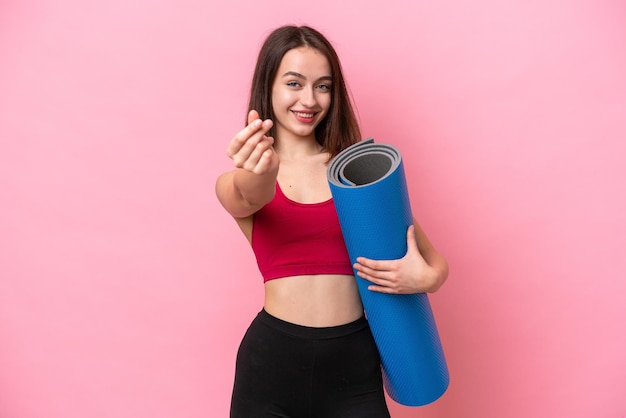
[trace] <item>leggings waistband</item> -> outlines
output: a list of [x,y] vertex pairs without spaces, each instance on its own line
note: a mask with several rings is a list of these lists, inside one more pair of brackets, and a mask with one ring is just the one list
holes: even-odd
[[324,327],[312,327],[300,325],[288,322],[273,316],[263,309],[258,314],[256,319],[268,326],[278,331],[297,337],[305,339],[328,339],[342,337],[361,331],[369,326],[368,322],[364,316],[352,322],[336,326]]

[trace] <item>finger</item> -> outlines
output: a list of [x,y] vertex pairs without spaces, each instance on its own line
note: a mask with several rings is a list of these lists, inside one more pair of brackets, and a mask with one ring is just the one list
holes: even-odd
[[372,292],[385,293],[392,293],[390,288],[387,287],[381,286],[369,286],[368,285],[367,290],[371,290]]
[[247,123],[249,124],[253,121],[257,119],[260,119],[259,115],[257,111],[253,109],[249,111],[247,119]]
[[232,158],[244,145],[262,126],[262,122],[259,118],[251,122],[243,129],[236,134],[230,142],[227,148],[227,155]]
[[391,261],[385,260],[373,260],[363,257],[357,257],[357,264],[362,266],[369,271],[385,271],[390,270],[393,266]]
[[381,270],[374,270],[364,266],[356,264],[354,267],[357,271],[358,276],[374,283],[387,285],[394,277],[393,272],[389,271]]
[[368,286],[368,290],[380,293],[390,294],[394,294],[398,292],[393,289],[389,288],[390,287],[379,286],[371,285],[373,286]]
[[261,160],[266,151],[271,151],[271,147],[274,141],[267,137],[264,137],[254,148],[243,164],[243,168],[250,171],[257,171],[257,167],[261,162]]
[[236,135],[229,145],[227,152],[228,156],[234,160],[236,166],[241,166],[247,159],[253,151],[256,146],[265,138],[268,138],[264,135],[271,129],[274,123],[270,120],[261,121],[260,119],[256,119],[250,124]]
[[258,163],[253,171],[257,174],[260,174],[266,172],[269,167],[270,167],[273,151],[272,149],[267,149],[261,156]]
[[361,277],[369,281],[368,289],[377,291],[385,293],[393,293],[397,291],[396,286],[397,288],[397,283],[392,281],[383,279],[370,277],[370,276],[365,277]]
[[274,143],[274,139],[265,135],[270,128],[271,128],[272,122],[268,120],[262,123],[261,129],[251,136],[241,147],[233,157],[236,166],[241,166],[245,164],[248,159],[252,158],[256,164],[256,162],[265,149]]
[[410,225],[407,230],[407,253],[412,252],[419,252],[416,234],[414,225]]

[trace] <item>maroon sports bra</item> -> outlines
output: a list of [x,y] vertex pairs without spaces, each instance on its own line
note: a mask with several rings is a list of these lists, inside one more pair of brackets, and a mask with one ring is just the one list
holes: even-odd
[[258,266],[265,282],[282,277],[300,275],[331,274],[341,274],[350,275],[354,274],[348,253],[343,238],[333,200],[310,204],[295,202],[284,195],[277,182],[275,198],[254,214],[251,244],[256,257]]

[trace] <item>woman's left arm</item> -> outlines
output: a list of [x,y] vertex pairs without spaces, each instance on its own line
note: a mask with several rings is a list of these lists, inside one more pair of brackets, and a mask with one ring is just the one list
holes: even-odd
[[357,275],[373,283],[368,289],[376,292],[395,294],[405,294],[431,292],[435,292],[441,287],[448,277],[448,264],[446,260],[434,247],[415,219],[414,224],[407,229],[407,252],[404,257],[396,260],[373,260],[362,257],[358,257],[354,267],[357,271]]

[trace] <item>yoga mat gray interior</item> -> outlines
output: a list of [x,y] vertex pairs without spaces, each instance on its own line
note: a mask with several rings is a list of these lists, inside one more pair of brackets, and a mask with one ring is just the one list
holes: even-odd
[[[327,175],[345,241],[352,263],[360,256],[375,259],[389,260],[402,258],[407,252],[406,235],[407,229],[413,222],[402,159],[399,150],[390,145],[375,143],[372,138],[352,145],[337,155],[329,164]],[[390,397],[398,403],[408,406],[421,406],[437,400],[448,389],[449,375],[441,343],[427,294],[391,295],[371,291],[366,289],[371,283],[357,276],[355,270],[355,277],[368,320],[381,357],[385,388]]]

